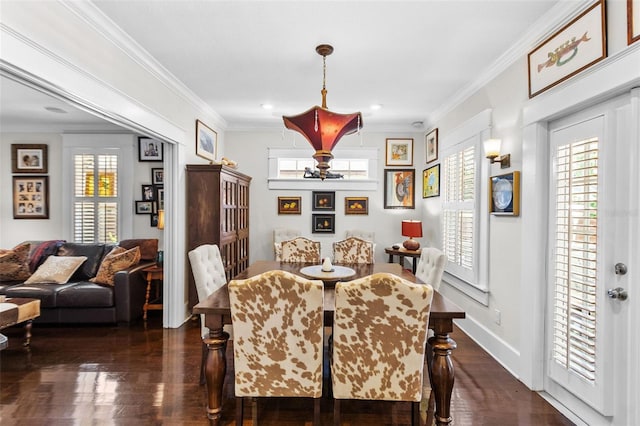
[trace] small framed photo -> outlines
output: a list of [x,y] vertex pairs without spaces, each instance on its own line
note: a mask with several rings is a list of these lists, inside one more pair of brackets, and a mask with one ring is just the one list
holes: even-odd
[[163,185],[154,185],[154,200],[156,201],[157,205],[157,209],[162,210],[164,210],[164,189]]
[[528,67],[529,99],[570,78],[607,57],[606,39],[605,0],[599,0],[587,9],[528,54]]
[[278,197],[278,214],[301,214],[301,197]]
[[415,209],[415,169],[384,169],[384,209]]
[[150,184],[143,184],[141,186],[142,200],[145,201],[155,201],[155,195],[154,186]]
[[163,185],[164,183],[164,178],[163,174],[164,172],[163,168],[152,168],[151,170],[152,180],[152,184],[155,185]]
[[368,215],[368,197],[345,197],[345,215]]
[[318,210],[335,211],[335,192],[326,192],[312,191],[313,203],[313,209]]
[[438,164],[429,168],[428,168],[423,171],[423,198],[435,197],[440,196],[440,164]]
[[11,144],[12,160],[12,173],[48,173],[48,145],[44,144]]
[[208,160],[213,163],[217,156],[217,133],[212,129],[199,120],[196,120],[196,155]]
[[48,176],[13,176],[13,215],[14,219],[49,219],[49,203]]
[[312,214],[312,233],[335,233],[335,214]]
[[438,159],[438,128],[435,128],[425,135],[425,163],[429,163]]
[[403,139],[397,138],[388,138],[386,141],[386,166],[413,166],[413,138],[407,138]]
[[158,225],[158,214],[157,212],[150,214],[150,226],[153,227],[157,227]]
[[139,200],[135,201],[136,214],[152,214],[153,212],[153,202],[151,201],[142,201]]
[[513,171],[515,172],[496,176],[490,177],[490,193],[491,199],[489,205],[490,213],[494,215],[504,215],[519,216],[520,192],[520,171]]
[[139,162],[163,162],[163,143],[157,140],[147,137],[138,137],[138,146]]

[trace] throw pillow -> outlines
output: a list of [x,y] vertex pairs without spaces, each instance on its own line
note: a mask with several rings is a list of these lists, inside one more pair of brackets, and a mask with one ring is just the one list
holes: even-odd
[[140,250],[137,246],[128,250],[121,247],[115,247],[103,260],[100,266],[96,277],[89,279],[92,282],[114,286],[114,277],[117,272],[128,268],[137,264],[140,260]]
[[4,249],[0,251],[0,281],[21,281],[29,278],[30,274],[28,259],[30,248],[30,243],[23,243],[11,249]]
[[58,249],[66,240],[49,240],[47,241],[31,241],[31,248],[29,256],[29,265],[31,273],[37,270],[38,267],[45,261],[48,256],[53,255],[57,253]]
[[25,284],[44,283],[54,283],[61,284],[66,283],[76,270],[86,261],[87,257],[85,256],[56,256],[52,255],[47,258],[44,263],[42,263],[31,277],[25,281]]

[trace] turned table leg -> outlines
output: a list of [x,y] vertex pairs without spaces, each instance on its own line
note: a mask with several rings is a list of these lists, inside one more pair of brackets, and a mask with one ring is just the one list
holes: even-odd
[[24,346],[28,348],[30,347],[30,344],[32,335],[31,330],[32,332],[32,320],[27,320],[24,327],[25,329],[25,339],[23,345]]
[[207,391],[207,402],[208,400],[207,414],[211,425],[220,425],[222,412],[223,390],[224,380],[226,373],[226,348],[229,335],[220,329],[211,330],[209,337],[202,339],[208,350],[205,365],[205,375]]
[[429,370],[429,376],[432,382],[432,389],[434,394],[435,404],[435,418],[437,426],[449,425],[452,421],[450,410],[451,397],[454,384],[454,367],[450,356],[453,349],[457,347],[456,342],[449,337],[449,332],[452,331],[452,321],[441,320],[436,322],[435,331],[435,335],[427,340],[433,351],[428,356]]

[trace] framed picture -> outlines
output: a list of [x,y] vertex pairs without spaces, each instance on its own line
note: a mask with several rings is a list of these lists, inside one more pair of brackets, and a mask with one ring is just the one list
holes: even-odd
[[153,227],[157,227],[158,225],[158,214],[157,212],[150,214],[150,226]]
[[136,214],[152,214],[153,212],[153,202],[151,201],[142,201],[136,200],[135,203]]
[[436,197],[440,195],[440,164],[438,164],[429,168],[428,168],[423,171],[423,198]]
[[278,214],[301,214],[301,197],[278,197]]
[[398,138],[388,138],[386,141],[386,166],[413,166],[413,138],[400,139]]
[[627,11],[628,45],[629,45],[640,40],[640,0],[627,0]]
[[415,209],[415,169],[384,169],[384,209]]
[[152,184],[155,185],[163,185],[164,183],[163,172],[164,174],[163,168],[152,168],[151,170]]
[[196,120],[196,155],[208,160],[213,163],[217,156],[217,133],[212,129],[199,120]]
[[368,197],[345,197],[345,215],[368,215]]
[[605,13],[604,0],[599,0],[528,54],[529,96],[531,98],[575,75],[606,57],[606,48]]
[[490,213],[496,215],[504,215],[519,216],[520,190],[520,171],[515,171],[511,173],[490,177],[490,201],[489,205]]
[[12,173],[48,173],[48,146],[45,144],[11,144],[12,160]]
[[318,210],[335,211],[335,192],[324,192],[312,191],[313,203],[313,209]]
[[157,205],[157,209],[164,210],[164,189],[163,185],[154,185],[154,200],[156,201]]
[[425,163],[429,163],[438,159],[438,128],[435,128],[425,135]]
[[49,205],[48,176],[13,176],[13,219],[49,219]]
[[139,162],[163,162],[163,145],[160,141],[147,137],[138,137],[138,146]]
[[142,184],[141,187],[142,200],[145,201],[154,201],[155,199],[155,195],[154,186],[150,184]]
[[312,233],[335,233],[335,214],[312,214]]

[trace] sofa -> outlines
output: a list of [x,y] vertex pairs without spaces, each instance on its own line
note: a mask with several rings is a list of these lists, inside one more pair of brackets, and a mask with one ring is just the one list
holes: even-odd
[[9,250],[0,250],[0,294],[10,298],[33,298],[41,300],[41,314],[34,322],[59,324],[72,323],[78,324],[91,323],[130,323],[142,316],[146,293],[146,282],[142,270],[156,262],[158,239],[121,240],[118,244],[88,243],[73,243],[60,240],[38,241],[27,241]]

